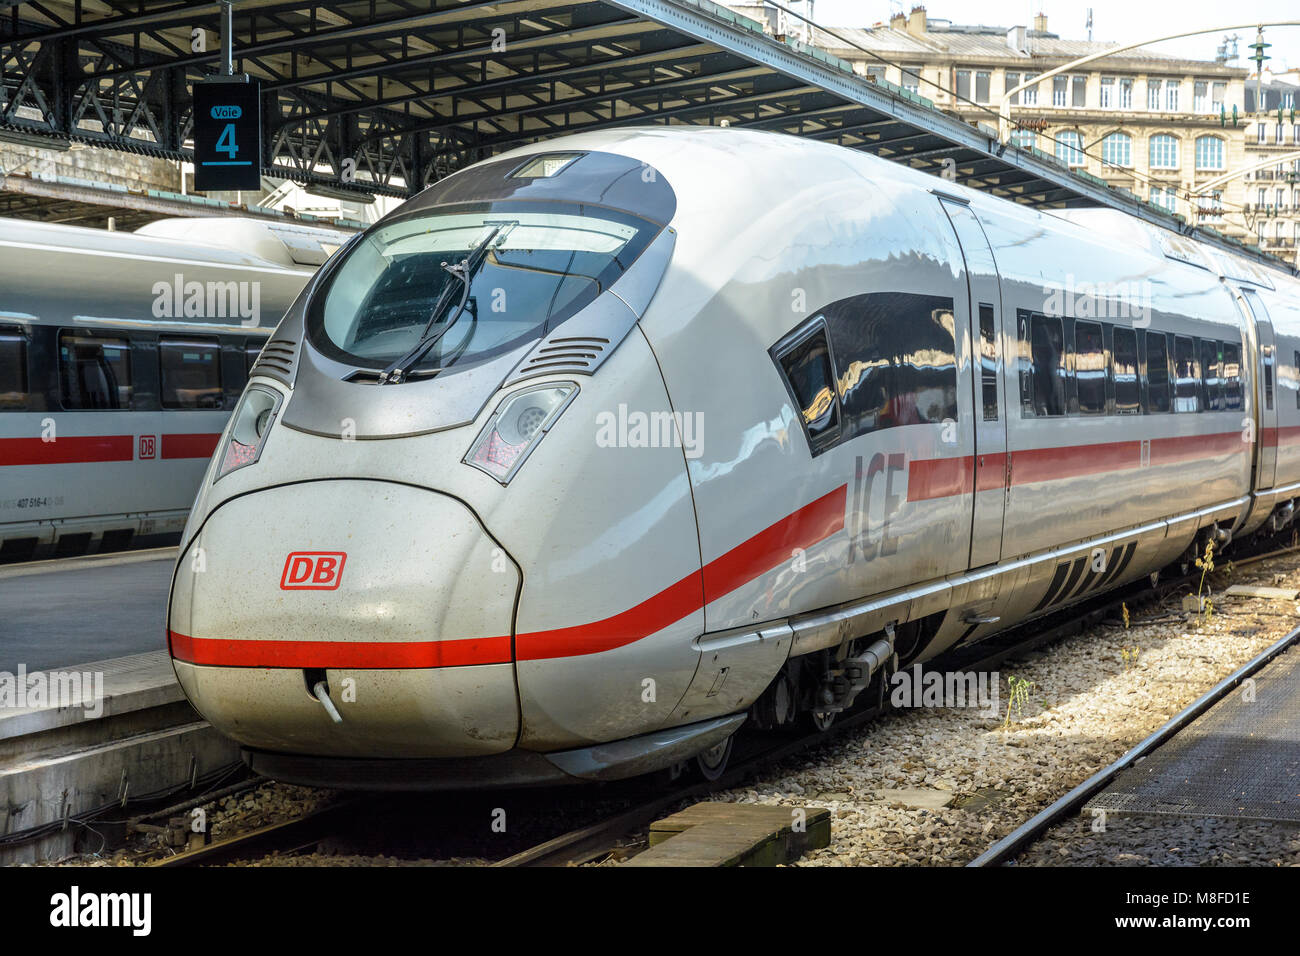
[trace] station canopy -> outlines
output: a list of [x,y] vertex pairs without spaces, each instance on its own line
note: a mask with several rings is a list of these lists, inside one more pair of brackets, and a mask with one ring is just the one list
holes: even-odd
[[[260,79],[263,96],[263,173],[333,194],[370,193],[406,196],[460,168],[504,150],[568,133],[627,125],[700,124],[780,131],[867,151],[1025,204],[1048,208],[1108,206],[1187,233],[1190,227],[1164,211],[1086,174],[1072,172],[1047,153],[1000,144],[991,126],[973,126],[907,90],[860,75],[845,61],[789,37],[767,36],[758,23],[705,0],[371,0],[315,3],[239,0],[234,5],[234,69]],[[220,72],[220,4],[155,0],[0,0],[0,140],[58,147],[77,142],[176,159],[189,157],[193,82]],[[1196,229],[1211,242],[1242,252],[1242,244]]]

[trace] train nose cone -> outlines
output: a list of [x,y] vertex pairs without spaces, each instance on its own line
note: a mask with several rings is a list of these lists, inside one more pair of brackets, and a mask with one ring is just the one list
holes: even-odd
[[[179,680],[190,701],[219,731],[254,749],[322,755],[368,756],[381,746],[385,755],[421,757],[486,755],[511,749],[519,732],[511,633],[513,608],[520,581],[516,566],[463,503],[437,492],[381,481],[333,480],[285,485],[232,499],[213,511],[178,564],[170,606],[170,644]],[[336,722],[322,696],[338,711]],[[322,680],[324,695],[312,690]]]

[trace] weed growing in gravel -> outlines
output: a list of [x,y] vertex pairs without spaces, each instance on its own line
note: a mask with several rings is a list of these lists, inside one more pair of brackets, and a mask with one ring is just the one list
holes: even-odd
[[1140,647],[1135,644],[1132,648],[1124,647],[1120,647],[1121,658],[1126,672],[1137,665],[1140,654]]
[[1008,677],[1010,692],[1007,705],[1007,711],[1004,719],[1003,730],[1009,726],[1013,708],[1018,718],[1023,716],[1023,706],[1030,701],[1030,693],[1036,686],[1034,681],[1013,675]]

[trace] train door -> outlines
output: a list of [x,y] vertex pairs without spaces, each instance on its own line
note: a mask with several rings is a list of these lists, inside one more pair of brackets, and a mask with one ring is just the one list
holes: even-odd
[[1002,312],[999,275],[989,242],[976,216],[965,202],[942,196],[941,202],[957,235],[964,257],[968,291],[968,310],[971,341],[974,424],[974,496],[969,564],[973,568],[997,562],[1001,556],[1007,470],[1006,403],[1004,394]]
[[1266,489],[1274,486],[1277,460],[1278,416],[1276,397],[1276,343],[1271,319],[1262,301],[1254,290],[1242,288],[1241,293],[1254,317],[1257,339],[1256,400],[1258,431],[1256,446],[1255,475],[1254,488]]

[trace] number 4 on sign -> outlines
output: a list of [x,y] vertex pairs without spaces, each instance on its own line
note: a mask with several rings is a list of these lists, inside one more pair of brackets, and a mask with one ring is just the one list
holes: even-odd
[[229,159],[234,159],[238,152],[238,148],[235,138],[235,124],[231,123],[226,125],[214,149],[219,152],[225,152]]

